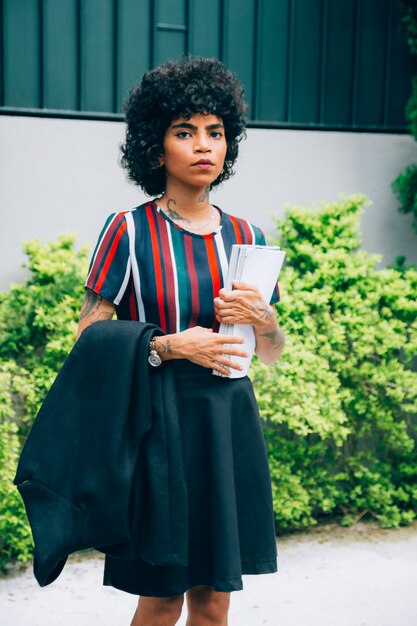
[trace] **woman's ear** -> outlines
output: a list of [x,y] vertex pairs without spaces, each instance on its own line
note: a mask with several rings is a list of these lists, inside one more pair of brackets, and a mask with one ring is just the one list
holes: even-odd
[[154,170],[158,169],[164,165],[164,153],[160,151],[160,147],[156,145],[152,145],[154,146],[149,147],[147,151],[147,156],[150,167]]

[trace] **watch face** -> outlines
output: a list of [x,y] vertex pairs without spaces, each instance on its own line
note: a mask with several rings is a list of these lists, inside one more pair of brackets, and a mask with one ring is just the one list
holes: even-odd
[[161,360],[161,359],[157,353],[151,353],[148,358],[148,362],[153,366],[156,367],[160,365],[162,361]]

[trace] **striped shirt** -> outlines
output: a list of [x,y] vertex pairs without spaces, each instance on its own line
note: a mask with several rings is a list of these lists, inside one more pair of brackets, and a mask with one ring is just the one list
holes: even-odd
[[[197,325],[218,330],[218,324],[215,319],[213,299],[224,284],[232,244],[238,243],[266,245],[262,230],[243,219],[239,219],[220,210],[220,224],[212,234],[200,235],[187,231],[171,220],[153,200],[127,211],[116,212],[109,215],[100,234],[91,259],[85,286],[115,304],[118,319],[145,321],[157,324],[167,333],[175,333]],[[279,302],[278,284],[270,303]]]

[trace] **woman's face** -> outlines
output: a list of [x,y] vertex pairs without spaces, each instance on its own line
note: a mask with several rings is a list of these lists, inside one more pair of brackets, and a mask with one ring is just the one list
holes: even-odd
[[205,188],[213,182],[222,172],[227,149],[227,145],[225,137],[225,132],[221,118],[211,114],[195,114],[188,119],[182,118],[174,119],[166,131],[163,143],[164,152],[161,157],[161,164],[165,166],[167,178],[167,188],[170,183],[180,184],[187,187]]

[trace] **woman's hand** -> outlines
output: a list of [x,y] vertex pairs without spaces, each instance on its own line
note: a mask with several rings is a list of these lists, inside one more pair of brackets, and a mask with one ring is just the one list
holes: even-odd
[[156,337],[156,349],[162,360],[166,360],[178,358],[185,358],[195,363],[217,371],[228,376],[230,375],[230,367],[239,371],[243,369],[237,362],[233,361],[230,357],[236,356],[241,357],[247,357],[248,353],[237,346],[243,343],[243,338],[222,335],[214,332],[210,329],[199,326],[197,326],[175,334]]
[[229,291],[222,288],[219,292],[219,297],[214,299],[216,317],[218,321],[228,324],[250,324],[254,328],[256,340],[256,355],[266,364],[272,364],[278,359],[282,352],[285,341],[285,336],[278,324],[273,307],[266,302],[256,286],[244,283],[233,281],[234,291]]
[[249,324],[257,328],[269,327],[275,318],[274,310],[264,299],[262,295],[256,286],[236,281],[233,281],[234,290],[230,291],[223,288],[219,291],[219,296],[214,301],[216,318],[220,323],[231,324]]

